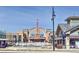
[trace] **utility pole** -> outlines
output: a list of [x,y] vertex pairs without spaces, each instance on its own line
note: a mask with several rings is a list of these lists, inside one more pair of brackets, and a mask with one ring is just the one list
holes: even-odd
[[52,35],[53,43],[52,41],[53,45],[53,51],[55,51],[55,38],[54,27],[54,19],[56,15],[55,14],[54,7],[52,7],[52,16],[51,20],[53,24],[53,37]]

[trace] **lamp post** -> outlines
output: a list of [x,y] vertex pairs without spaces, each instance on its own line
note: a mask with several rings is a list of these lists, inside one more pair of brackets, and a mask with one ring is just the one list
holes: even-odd
[[55,40],[54,29],[54,20],[55,16],[56,16],[54,11],[54,7],[52,7],[52,16],[51,20],[53,24],[53,37],[52,35],[53,43],[52,41],[53,45],[53,51],[55,51]]

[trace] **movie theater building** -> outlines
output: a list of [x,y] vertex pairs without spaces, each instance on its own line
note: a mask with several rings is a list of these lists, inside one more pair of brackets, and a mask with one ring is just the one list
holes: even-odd
[[50,34],[51,36],[52,34],[51,35],[52,31],[51,29],[47,29],[39,26],[39,23],[37,19],[36,26],[35,27],[28,29],[24,29],[21,31],[19,31],[14,34],[14,38],[15,42],[21,42],[26,43],[30,42],[28,43],[35,42],[49,42],[51,38]]
[[23,43],[28,42],[49,42],[50,38],[50,32],[51,34],[50,29],[39,28],[37,33],[37,28],[33,28],[31,29],[24,29],[23,31],[19,31],[15,33],[15,37],[14,38],[16,39],[13,39],[17,42],[25,42]]

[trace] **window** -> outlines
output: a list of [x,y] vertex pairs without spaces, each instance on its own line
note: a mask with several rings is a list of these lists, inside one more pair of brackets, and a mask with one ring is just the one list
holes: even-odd
[[79,31],[78,34],[79,36]]
[[18,43],[19,42],[21,42],[21,35],[19,35]]
[[0,35],[0,38],[6,38],[6,35]]

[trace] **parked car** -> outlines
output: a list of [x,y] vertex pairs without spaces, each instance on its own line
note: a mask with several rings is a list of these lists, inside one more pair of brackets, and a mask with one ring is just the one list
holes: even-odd
[[70,45],[70,48],[75,48],[75,45]]
[[8,46],[6,41],[4,40],[0,40],[0,48],[6,48]]

